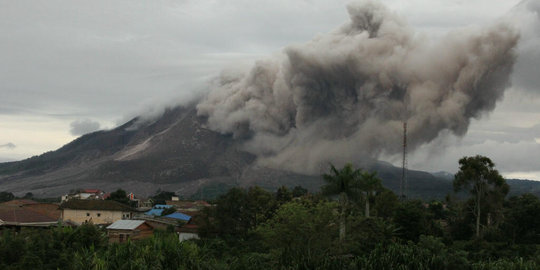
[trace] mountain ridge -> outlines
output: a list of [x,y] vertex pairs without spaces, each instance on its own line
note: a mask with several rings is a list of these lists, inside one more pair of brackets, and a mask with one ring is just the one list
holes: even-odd
[[[204,118],[198,116],[194,106],[167,108],[162,116],[150,121],[137,117],[114,129],[98,131],[84,135],[57,149],[22,161],[0,163],[0,190],[12,192],[18,195],[31,192],[38,197],[48,197],[59,196],[78,188],[98,188],[109,191],[121,188],[142,196],[149,196],[155,193],[158,189],[175,191],[180,195],[187,197],[212,189],[223,189],[235,186],[246,186],[257,185],[269,189],[275,189],[282,185],[292,187],[300,184],[312,191],[317,191],[324,181],[317,175],[308,175],[271,168],[262,167],[257,165],[255,156],[243,150],[241,142],[228,135],[224,135],[206,128]],[[408,170],[409,190],[409,197],[442,198],[452,191],[452,184],[447,175],[439,175],[421,171]],[[401,168],[394,167],[389,163],[381,161],[364,166],[368,170],[377,171],[385,186],[397,192],[401,176]],[[522,193],[530,190],[540,195],[540,182],[514,182],[510,183],[513,189]]]

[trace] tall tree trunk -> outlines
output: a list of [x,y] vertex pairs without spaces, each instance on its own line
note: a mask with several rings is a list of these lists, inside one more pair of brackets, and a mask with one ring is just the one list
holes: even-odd
[[368,219],[370,216],[370,212],[369,197],[369,192],[370,191],[366,192],[366,196],[365,211],[365,215]]
[[346,234],[345,213],[342,211],[340,219],[339,238],[340,242],[343,242],[345,238]]
[[476,218],[476,237],[479,238],[480,236],[480,213],[481,215],[480,199],[481,193],[477,194],[477,201],[476,205],[477,209]]
[[340,215],[339,234],[339,238],[340,242],[343,242],[346,236],[346,212],[347,196],[346,194],[342,192],[340,195],[341,212]]

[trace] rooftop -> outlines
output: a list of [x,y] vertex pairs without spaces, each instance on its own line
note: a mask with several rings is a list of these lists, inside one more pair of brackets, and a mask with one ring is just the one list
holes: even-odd
[[88,210],[101,210],[122,211],[135,211],[127,205],[111,200],[82,200],[74,199],[65,202],[60,205],[60,209],[65,209]]
[[134,230],[145,222],[144,220],[118,220],[107,227],[107,229],[111,229],[128,230]]
[[157,209],[167,209],[173,207],[173,205],[165,205],[161,204],[157,204],[152,208]]
[[179,220],[188,221],[191,219],[191,216],[178,212],[177,212],[170,214],[164,217],[171,218]]
[[38,203],[36,204],[30,204],[22,206],[22,208],[28,209],[30,210],[55,219],[56,220],[60,219],[61,215],[61,211],[58,207],[60,206],[58,204],[50,203]]
[[39,213],[26,208],[14,208],[10,209],[4,209],[0,210],[0,224],[13,225],[21,225],[35,223],[47,223],[54,224],[58,222],[58,219],[53,218]]
[[24,199],[18,199],[9,201],[6,202],[0,203],[0,205],[7,206],[20,206],[32,204],[38,204],[38,202],[32,200]]

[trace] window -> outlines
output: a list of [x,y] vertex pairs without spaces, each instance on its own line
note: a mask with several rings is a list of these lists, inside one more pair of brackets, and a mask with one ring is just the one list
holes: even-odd
[[119,234],[119,241],[120,243],[123,242],[124,238],[124,235],[123,234]]
[[90,216],[90,213],[86,213],[86,216]]
[[97,217],[100,217],[102,215],[99,213],[97,213]]

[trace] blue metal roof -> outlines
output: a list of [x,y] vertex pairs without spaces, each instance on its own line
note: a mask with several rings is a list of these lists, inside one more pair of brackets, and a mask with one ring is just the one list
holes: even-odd
[[161,216],[161,215],[164,210],[165,209],[152,209],[148,211],[143,214],[148,215]]
[[185,221],[189,221],[191,218],[191,216],[178,212],[177,212],[164,216],[170,218],[177,219]]
[[153,209],[167,209],[173,207],[173,205],[165,205],[161,204],[158,204],[154,205]]

